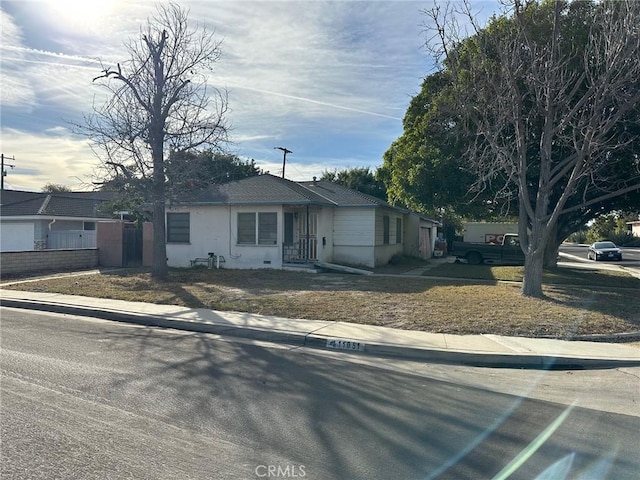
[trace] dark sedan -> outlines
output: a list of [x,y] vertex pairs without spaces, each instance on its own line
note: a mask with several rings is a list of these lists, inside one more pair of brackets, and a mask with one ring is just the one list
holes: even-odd
[[591,245],[588,250],[587,258],[592,259],[596,261],[603,260],[622,260],[622,250],[616,246],[613,242],[607,241],[601,242],[596,242]]

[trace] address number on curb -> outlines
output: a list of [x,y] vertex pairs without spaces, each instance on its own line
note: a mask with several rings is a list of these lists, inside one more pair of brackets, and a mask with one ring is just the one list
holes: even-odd
[[364,343],[351,340],[339,339],[327,339],[326,346],[328,348],[348,350],[359,351],[365,351],[365,345]]

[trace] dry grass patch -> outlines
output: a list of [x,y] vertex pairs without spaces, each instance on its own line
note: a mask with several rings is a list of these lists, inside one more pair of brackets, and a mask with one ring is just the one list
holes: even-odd
[[[520,284],[498,283],[495,278],[510,279],[516,275],[518,267],[482,267],[483,282],[407,277],[364,276],[329,274],[312,274],[271,270],[171,270],[167,281],[157,282],[144,270],[60,278],[14,285],[9,288],[175,305],[296,318],[349,322],[444,333],[467,334],[487,333],[504,335],[570,337],[574,335],[620,333],[640,330],[640,297],[635,290],[575,286],[573,274],[556,273],[555,285],[545,286],[546,299],[525,298],[520,295]],[[607,275],[604,284],[640,285],[636,278]],[[603,274],[588,276],[583,270],[583,282],[603,282]],[[467,275],[469,266],[464,265]]]

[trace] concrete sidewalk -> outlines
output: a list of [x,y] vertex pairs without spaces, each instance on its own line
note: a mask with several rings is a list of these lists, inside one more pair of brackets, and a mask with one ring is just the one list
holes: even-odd
[[626,366],[640,366],[640,349],[621,344],[487,335],[453,335],[404,330],[348,323],[293,319],[244,313],[226,312],[166,305],[161,305],[58,294],[0,290],[0,305],[4,306],[86,316],[122,322],[284,343],[294,346],[379,355],[388,355],[431,362],[452,363],[481,366],[534,368],[612,368]]

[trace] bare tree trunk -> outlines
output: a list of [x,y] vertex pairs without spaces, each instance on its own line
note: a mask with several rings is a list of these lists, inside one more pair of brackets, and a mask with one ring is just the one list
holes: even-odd
[[550,232],[544,251],[543,269],[552,269],[557,267],[558,256],[561,243],[558,238],[558,228],[557,224],[554,224]]
[[[165,206],[167,202],[167,192],[177,187],[175,178],[167,178],[165,155],[170,150],[184,152],[206,147],[218,147],[227,140],[227,127],[223,118],[227,108],[227,98],[217,89],[207,89],[208,74],[220,56],[220,43],[214,40],[213,33],[202,27],[190,28],[188,24],[188,11],[174,3],[157,6],[157,15],[149,19],[141,30],[139,39],[125,42],[125,47],[130,55],[129,61],[103,69],[101,74],[95,78],[106,90],[110,98],[99,108],[94,107],[94,114],[86,118],[87,126],[79,126],[105,153],[104,166],[109,177],[144,194],[144,200],[153,204],[153,254],[152,277],[159,279],[167,278],[168,270],[166,248],[166,227]],[[212,93],[216,100],[210,101]]]
[[[549,230],[546,225],[539,223],[534,223],[531,227],[531,231],[525,243],[525,264],[522,291],[522,295],[539,298],[544,298],[542,287],[545,248],[549,238]],[[525,227],[521,216],[519,227],[521,231]]]
[[542,289],[543,269],[543,255],[538,251],[525,257],[525,265],[522,289],[522,295],[539,298],[544,297]]
[[162,128],[156,128],[157,132],[153,132],[154,128],[151,128],[151,142],[153,162],[153,175],[152,186],[153,210],[154,216],[153,220],[154,238],[152,277],[159,279],[165,279],[168,274],[168,270],[166,248],[166,228],[165,207],[166,203],[165,186],[164,147],[164,138],[161,133]]
[[168,272],[165,236],[165,204],[163,198],[159,199],[155,198],[153,204],[153,255],[152,276],[157,279],[166,279]]

